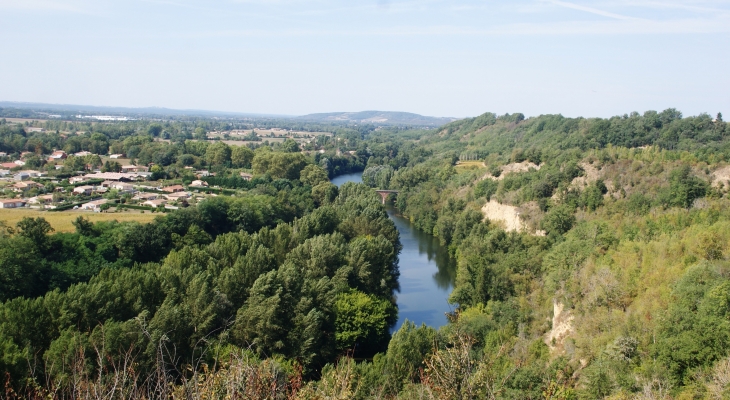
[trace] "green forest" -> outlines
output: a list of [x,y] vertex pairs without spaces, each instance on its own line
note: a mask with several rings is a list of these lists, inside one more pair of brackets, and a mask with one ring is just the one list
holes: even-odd
[[[725,399],[730,398],[730,131],[721,114],[684,117],[677,109],[607,118],[569,118],[559,115],[485,114],[433,129],[337,125],[296,127],[332,133],[301,146],[293,141],[235,146],[204,137],[207,131],[237,128],[233,123],[209,120],[105,122],[50,121],[21,124],[0,121],[0,150],[11,156],[28,150],[39,155],[58,149],[106,154],[124,153],[140,164],[155,163],[151,179],[190,182],[189,167],[217,172],[205,181],[233,192],[158,216],[152,223],[74,221],[75,232],[56,232],[42,216],[0,226],[0,368],[4,398],[111,399]],[[458,265],[448,324],[438,329],[408,322],[397,330],[400,238],[374,188],[397,191],[389,201],[420,230],[438,238]],[[363,184],[332,185],[330,177],[362,170]],[[61,178],[79,167],[70,156],[55,173]],[[517,228],[490,210],[509,210],[519,217]],[[240,179],[241,170],[252,171],[253,180]],[[287,122],[265,121],[268,127],[286,126]],[[46,132],[27,132],[29,126],[43,127]]]

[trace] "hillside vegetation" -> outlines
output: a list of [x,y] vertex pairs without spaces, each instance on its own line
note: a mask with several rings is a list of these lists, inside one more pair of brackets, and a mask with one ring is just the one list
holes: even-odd
[[[363,180],[373,186],[400,190],[396,204],[420,229],[438,236],[458,260],[457,282],[450,300],[458,305],[453,323],[439,331],[449,343],[424,359],[429,374],[447,354],[451,363],[457,363],[454,352],[461,347],[463,370],[451,368],[449,379],[436,385],[431,377],[425,386],[439,397],[447,384],[455,397],[540,398],[719,398],[727,393],[728,346],[730,342],[730,264],[726,261],[730,231],[727,194],[728,128],[719,114],[715,121],[707,115],[685,118],[672,109],[605,119],[575,119],[549,115],[526,119],[520,114],[497,116],[491,113],[456,122],[409,140],[385,133],[370,138],[383,147],[395,140],[406,154],[370,159]],[[489,200],[515,207],[526,229],[505,233],[504,222],[486,220],[481,209]],[[473,160],[483,161],[483,166],[473,166]]]

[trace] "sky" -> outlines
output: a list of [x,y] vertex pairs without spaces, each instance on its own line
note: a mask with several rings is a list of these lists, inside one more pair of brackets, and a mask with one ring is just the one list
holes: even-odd
[[559,0],[474,1],[464,0],[359,0],[355,1],[317,0],[0,0],[0,101],[14,101],[130,107],[155,107],[294,115],[322,112],[375,110],[404,111],[433,116],[464,117],[490,112],[503,113],[521,112],[528,116],[557,113],[571,117],[604,117],[676,107],[686,115],[730,113],[730,1],[640,0],[565,1]]

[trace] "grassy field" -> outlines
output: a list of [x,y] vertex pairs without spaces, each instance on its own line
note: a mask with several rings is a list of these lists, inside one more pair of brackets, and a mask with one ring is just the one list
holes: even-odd
[[484,163],[481,161],[459,161],[455,166],[457,169],[462,170],[466,170],[485,169]]
[[73,232],[75,229],[72,223],[78,216],[83,216],[94,222],[116,220],[120,222],[127,221],[138,221],[143,223],[152,221],[159,214],[155,213],[147,213],[131,212],[127,211],[118,213],[96,213],[88,211],[74,211],[52,212],[24,209],[0,209],[0,221],[4,221],[7,226],[14,227],[23,217],[32,217],[30,218],[42,217],[46,219],[57,232]]

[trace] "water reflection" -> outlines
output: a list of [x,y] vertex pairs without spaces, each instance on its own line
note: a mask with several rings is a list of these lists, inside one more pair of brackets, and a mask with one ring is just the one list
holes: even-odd
[[[445,325],[447,321],[445,313],[453,310],[447,300],[455,282],[456,268],[448,253],[448,249],[440,244],[437,238],[416,229],[409,220],[398,215],[393,208],[388,208],[388,214],[398,230],[403,248],[399,256],[400,282],[401,292],[397,293],[399,310],[399,319],[394,329],[398,330],[406,318],[418,325],[422,323],[436,328]],[[338,176],[331,181],[338,187],[348,181],[361,182],[361,173]]]
[[448,249],[441,245],[438,239],[415,228],[409,220],[398,215],[394,209],[388,208],[388,214],[398,230],[403,248],[399,256],[400,282],[401,290],[398,294],[399,320],[395,328],[399,328],[406,318],[414,322],[418,325],[422,323],[434,327],[439,327],[447,323],[445,313],[452,310],[447,300],[455,281],[456,267],[449,256]]
[[429,263],[435,263],[437,269],[433,276],[434,281],[438,288],[449,291],[453,288],[456,277],[456,266],[448,251],[448,249],[440,243],[439,239],[415,228],[407,218],[400,216],[394,208],[388,208],[388,215],[394,222],[401,235],[401,241],[405,233],[407,233],[414,238],[418,246],[419,254],[425,254]]
[[362,183],[362,173],[361,172],[355,173],[350,174],[340,175],[332,179],[331,182],[338,187],[347,182]]

